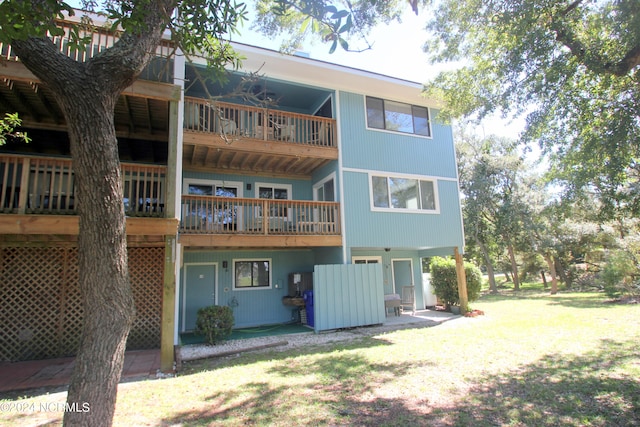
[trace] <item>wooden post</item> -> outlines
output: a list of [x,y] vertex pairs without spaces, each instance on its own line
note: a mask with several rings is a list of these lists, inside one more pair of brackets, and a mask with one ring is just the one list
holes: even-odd
[[173,372],[174,364],[174,339],[175,317],[175,291],[176,287],[175,266],[175,260],[176,240],[175,236],[165,236],[165,243],[164,277],[163,286],[162,312],[161,325],[161,349],[160,368],[162,372]]
[[462,256],[459,252],[458,247],[454,247],[454,253],[456,264],[456,269],[458,286],[460,305],[460,311],[463,315],[468,312],[468,300],[466,280],[466,275]]

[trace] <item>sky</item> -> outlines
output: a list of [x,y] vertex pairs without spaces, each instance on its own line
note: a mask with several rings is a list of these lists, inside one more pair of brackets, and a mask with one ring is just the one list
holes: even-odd
[[[424,83],[435,77],[440,71],[453,68],[453,65],[446,65],[430,64],[428,57],[423,48],[428,36],[425,28],[427,17],[422,13],[417,16],[407,6],[407,11],[403,14],[401,23],[395,22],[375,28],[368,38],[373,48],[362,52],[347,52],[339,47],[333,54],[329,54],[330,44],[325,44],[318,41],[312,44],[308,43],[302,50],[312,58],[420,83]],[[523,127],[524,120],[504,120],[497,117],[492,117],[475,127],[472,131],[483,137],[492,134],[507,137],[516,138]],[[240,29],[241,35],[232,37],[234,41],[276,50],[280,48],[281,39],[275,40],[265,37],[250,29],[251,25],[250,20]]]
[[[305,46],[302,51],[309,54],[311,58],[383,74],[416,82],[422,83],[435,75],[439,68],[429,65],[427,55],[423,52],[422,47],[427,37],[424,28],[426,19],[422,16],[417,16],[408,9],[402,18],[402,23],[394,23],[377,27],[369,37],[369,42],[373,45],[371,49],[361,52],[347,52],[339,47],[333,54],[329,53],[330,45],[319,42]],[[241,30],[241,36],[234,36],[232,40],[262,47],[278,50],[280,46],[280,40],[271,40],[249,29],[251,25],[248,21]],[[354,43],[350,43],[352,48],[357,48]]]

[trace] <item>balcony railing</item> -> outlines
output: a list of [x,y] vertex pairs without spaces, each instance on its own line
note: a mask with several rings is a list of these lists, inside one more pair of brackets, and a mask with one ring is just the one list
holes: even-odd
[[337,128],[334,119],[294,113],[222,102],[209,102],[203,99],[195,98],[185,98],[185,109],[184,126],[186,130],[195,132],[220,134],[224,139],[231,140],[246,138],[268,141],[276,141],[321,147],[336,147],[335,133]]
[[180,226],[180,232],[188,234],[243,234],[266,235],[340,235],[339,203],[310,201],[261,199],[184,195],[182,199],[182,218]]
[[[19,214],[77,214],[77,207],[75,196],[75,179],[71,159],[51,158],[2,154],[0,158],[0,212]],[[121,164],[124,187],[124,197],[125,213],[129,216],[164,216],[164,205],[166,170],[165,166],[131,164]]]
[[[63,31],[63,35],[49,36],[58,50],[62,53],[75,60],[80,62],[84,62],[96,55],[100,52],[114,45],[119,39],[118,35],[112,31],[109,26],[105,25],[104,27],[97,26],[85,29],[78,28],[79,37],[83,38],[90,39],[84,49],[80,50],[72,48],[72,46],[69,42],[72,29],[78,27],[77,23],[66,21],[58,21],[57,24]],[[165,57],[169,57],[175,49],[169,40],[162,40],[156,50],[156,56]],[[9,60],[16,60],[18,59],[10,44],[0,42],[0,57]]]

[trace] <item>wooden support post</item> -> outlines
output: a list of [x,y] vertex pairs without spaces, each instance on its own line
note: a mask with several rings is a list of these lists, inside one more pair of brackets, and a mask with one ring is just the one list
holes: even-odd
[[466,275],[464,267],[464,262],[462,256],[459,252],[458,247],[454,247],[454,253],[456,264],[456,269],[458,286],[460,305],[460,311],[463,315],[468,312],[468,298],[466,280]]
[[174,364],[174,341],[175,319],[175,298],[176,280],[175,273],[176,269],[175,264],[176,256],[175,252],[176,248],[176,240],[175,236],[166,236],[165,241],[165,249],[164,272],[161,326],[161,371],[166,373],[173,372]]

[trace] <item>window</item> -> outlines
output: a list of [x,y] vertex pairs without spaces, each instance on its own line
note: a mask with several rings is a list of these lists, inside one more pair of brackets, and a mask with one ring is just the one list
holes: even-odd
[[[289,200],[291,195],[292,189],[291,185],[274,185],[270,184],[256,183],[257,197],[263,199],[285,200]],[[288,218],[288,211],[286,203],[275,203],[271,205],[269,215],[272,217]],[[258,216],[262,217],[261,207],[258,212]]]
[[271,260],[267,259],[268,260],[234,260],[234,289],[238,290],[262,288],[271,288],[271,271],[270,266]]
[[315,200],[320,201],[336,201],[335,192],[335,186],[334,182],[335,172],[328,177],[314,186],[315,196]]
[[352,263],[355,264],[378,264],[382,263],[382,258],[378,256],[353,256],[352,259]]
[[367,124],[369,128],[382,129],[403,133],[407,133],[425,136],[431,136],[430,132],[429,113],[427,108],[398,102],[385,100],[366,96]]
[[374,208],[389,209],[397,209],[419,211],[437,211],[436,199],[437,199],[434,181],[409,177],[401,177],[371,176],[372,204]]

